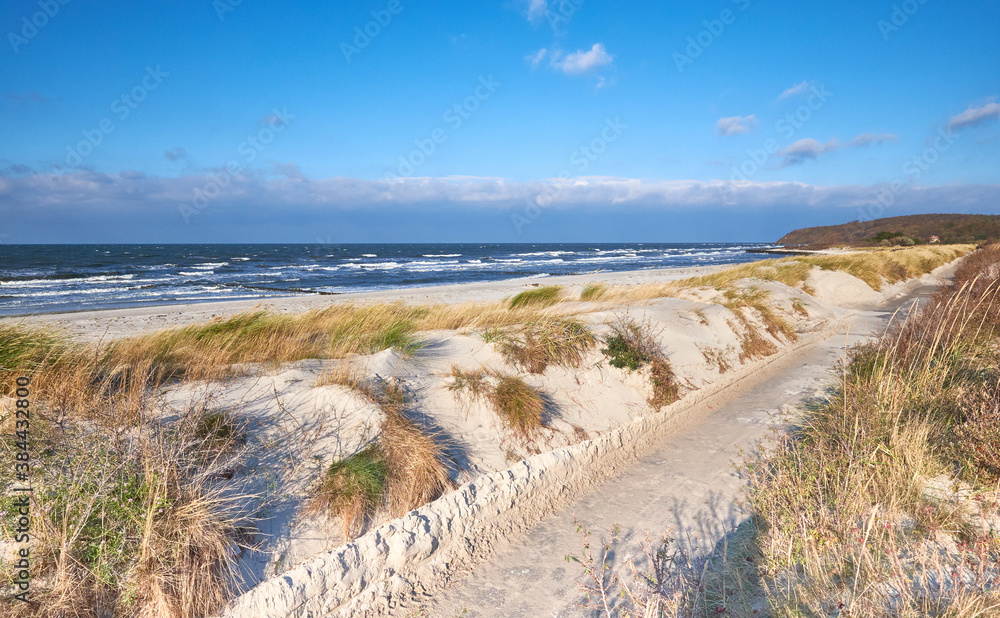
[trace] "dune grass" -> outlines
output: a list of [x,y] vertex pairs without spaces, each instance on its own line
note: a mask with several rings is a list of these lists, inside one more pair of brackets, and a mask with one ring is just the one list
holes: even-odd
[[[1000,354],[996,345],[1000,339],[1000,247],[985,248],[927,308],[873,343],[853,349],[838,391],[830,402],[809,411],[798,431],[778,441],[744,469],[750,480],[749,506],[762,523],[758,539],[768,573],[775,579],[769,593],[776,613],[783,615],[821,615],[840,605],[855,615],[982,615],[1000,611],[1000,541],[980,517],[993,510],[1000,470],[997,427],[1000,423]],[[935,496],[935,482],[948,487],[964,483],[973,490],[985,491],[985,502],[968,500],[964,506]],[[939,574],[943,572],[963,583],[940,585]]]
[[364,529],[368,521],[374,518],[376,512],[382,503],[387,484],[388,474],[388,464],[378,445],[371,445],[360,451],[330,465],[322,477],[309,502],[308,511],[315,513],[320,512],[332,517],[340,517],[342,524],[342,531],[345,539],[355,539]]
[[341,517],[345,538],[353,538],[362,533],[379,508],[384,508],[389,516],[398,517],[439,497],[453,485],[450,475],[453,465],[446,451],[446,436],[418,424],[405,411],[408,398],[404,385],[398,381],[353,379],[347,384],[381,409],[383,416],[379,434],[374,443],[360,452],[332,464],[314,489],[310,501],[310,509]]
[[[138,399],[108,390],[75,396],[62,391],[61,407],[55,414],[45,391],[33,383],[31,428],[32,474],[32,604],[5,599],[2,611],[21,616],[212,616],[240,585],[232,566],[246,525],[253,519],[244,507],[253,499],[239,491],[221,492],[216,482],[241,456],[229,445],[239,441],[237,422],[229,415],[194,405],[171,423],[155,418],[149,397]],[[5,497],[0,537],[9,542],[15,538],[13,501]],[[0,440],[0,456],[15,461],[14,442]],[[13,416],[8,408],[3,415],[3,435],[13,435]],[[11,561],[0,565],[0,581],[12,582]],[[6,486],[14,480],[12,468],[0,469],[0,481]],[[99,412],[78,409],[74,404],[95,405]]]
[[585,286],[581,292],[580,296],[580,300],[586,302],[591,302],[600,300],[607,293],[608,289],[607,285],[598,283],[596,284],[590,284]]
[[523,441],[531,441],[545,425],[545,400],[541,393],[530,386],[521,378],[488,371],[482,368],[474,370],[463,370],[453,365],[450,376],[454,379],[448,388],[458,396],[464,394],[475,400],[485,400],[513,434]]
[[548,366],[553,365],[569,367],[578,367],[587,352],[594,347],[596,340],[589,328],[579,320],[553,317],[530,321],[519,327],[492,334],[491,339],[509,363],[530,373],[539,374],[544,372]]
[[531,439],[543,426],[545,407],[543,398],[537,391],[525,383],[521,378],[514,376],[506,376],[499,379],[498,383],[488,397],[498,415],[505,421],[509,429],[516,435],[523,439]]
[[748,279],[777,282],[812,293],[806,282],[810,271],[817,267],[824,270],[845,272],[862,280],[878,292],[886,282],[891,284],[928,273],[937,268],[967,254],[974,249],[974,245],[937,245],[890,249],[866,249],[838,255],[799,256],[762,260],[734,266],[709,274],[661,284],[645,284],[633,286],[610,286],[602,296],[601,301],[630,303],[664,297],[675,297],[682,294],[685,289],[706,287],[721,290],[734,289],[736,282]]
[[547,307],[557,304],[562,299],[563,291],[560,286],[545,286],[539,288],[522,292],[513,297],[509,302],[508,307],[513,310],[532,306]]

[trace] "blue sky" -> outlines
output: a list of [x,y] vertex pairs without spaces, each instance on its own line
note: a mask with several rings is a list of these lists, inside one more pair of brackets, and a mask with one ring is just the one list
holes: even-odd
[[142,3],[12,0],[0,8],[0,124],[0,242],[630,241],[773,240],[793,227],[920,212],[1000,212],[1000,4],[983,0],[813,3],[749,0],[685,3],[517,0],[472,3],[395,0],[284,3],[261,0],[208,0]]

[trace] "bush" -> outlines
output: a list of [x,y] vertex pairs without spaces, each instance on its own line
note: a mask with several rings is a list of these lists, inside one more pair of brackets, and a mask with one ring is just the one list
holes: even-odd
[[650,381],[653,393],[648,402],[656,410],[679,399],[679,386],[669,362],[661,350],[648,322],[639,323],[621,315],[616,322],[610,324],[612,333],[604,338],[606,347],[600,351],[608,358],[608,363],[614,367],[635,371],[650,364]]

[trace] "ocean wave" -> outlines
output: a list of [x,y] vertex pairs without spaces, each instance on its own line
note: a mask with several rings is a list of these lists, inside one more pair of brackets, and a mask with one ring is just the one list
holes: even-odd
[[460,257],[463,255],[461,254],[425,254],[421,256],[424,257],[429,258],[438,257]]

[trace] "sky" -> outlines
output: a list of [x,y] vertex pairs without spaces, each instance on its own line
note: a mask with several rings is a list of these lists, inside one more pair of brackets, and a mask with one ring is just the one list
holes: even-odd
[[928,212],[1000,213],[1000,3],[990,0],[844,0],[835,3],[747,0],[648,3],[594,0],[487,0],[473,3],[420,0],[348,0],[288,3],[271,0],[158,0],[141,3],[76,0],[6,0],[0,11],[0,242],[625,242],[772,241],[794,228]]

